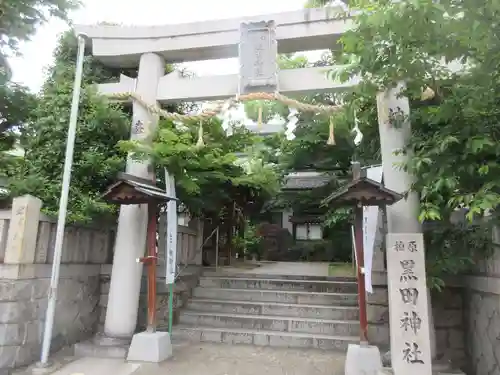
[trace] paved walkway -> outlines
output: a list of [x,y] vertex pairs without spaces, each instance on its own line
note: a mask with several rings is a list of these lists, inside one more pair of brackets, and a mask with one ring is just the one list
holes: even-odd
[[[261,375],[343,375],[345,355],[341,353],[315,350],[262,347],[239,345],[209,344],[189,344],[178,344],[174,346],[174,357],[159,365],[143,365],[135,375]],[[101,375],[95,373],[87,375]]]
[[299,349],[263,347],[209,343],[198,344],[185,342],[173,342],[173,357],[160,364],[155,364],[135,362],[128,362],[122,359],[102,358],[74,358],[69,348],[56,353],[51,359],[63,366],[52,372],[32,372],[33,366],[15,371],[14,375],[40,375],[44,374],[57,375],[344,375],[345,354],[339,352],[310,349]]
[[235,273],[242,274],[246,273],[251,274],[286,275],[317,276],[328,276],[329,262],[259,262],[259,265],[253,268],[227,267],[220,267],[218,271],[226,273]]
[[53,373],[52,375],[131,375],[137,372],[141,367],[141,365],[136,363],[128,363],[122,359],[104,358],[91,358],[87,357],[77,359],[74,361],[65,365],[60,369]]

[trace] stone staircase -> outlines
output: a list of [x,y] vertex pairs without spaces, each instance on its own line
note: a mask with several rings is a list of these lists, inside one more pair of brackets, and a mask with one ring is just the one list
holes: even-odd
[[357,299],[357,286],[354,278],[344,278],[245,274],[220,275],[214,272],[206,272],[200,279],[200,283],[193,291],[192,297],[180,314],[178,325],[174,327],[173,339],[187,340],[197,342],[215,342],[237,344],[252,344],[262,346],[274,346],[346,350],[348,343],[357,343],[359,331]]

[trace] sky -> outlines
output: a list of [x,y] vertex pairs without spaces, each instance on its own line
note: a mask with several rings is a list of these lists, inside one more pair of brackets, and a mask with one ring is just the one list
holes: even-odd
[[[83,0],[84,6],[70,15],[74,24],[93,24],[104,21],[129,25],[153,25],[172,24],[228,18],[232,18],[282,12],[302,9],[305,0],[175,0]],[[38,91],[43,83],[44,79],[44,69],[52,63],[52,54],[57,42],[58,35],[69,28],[64,22],[54,19],[41,27],[31,41],[22,45],[21,50],[22,56],[10,59],[14,71],[13,80],[27,86],[33,91]],[[198,75],[237,73],[237,59],[229,59],[221,61],[213,61],[190,63],[185,64],[188,69]]]

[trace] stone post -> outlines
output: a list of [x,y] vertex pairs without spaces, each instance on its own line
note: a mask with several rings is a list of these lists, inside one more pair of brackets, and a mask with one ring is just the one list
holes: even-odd
[[379,209],[378,214],[377,221],[377,225],[375,234],[374,249],[374,254],[373,258],[372,271],[379,274],[385,273],[386,269],[385,267],[383,246],[384,240],[384,214],[382,209]]
[[192,221],[194,221],[194,228],[192,229],[195,229],[197,234],[196,235],[195,247],[194,251],[196,252],[196,255],[193,261],[194,264],[200,266],[202,265],[203,253],[202,255],[203,251],[202,248],[204,240],[203,234],[204,228],[204,223],[202,219],[198,217]]
[[282,226],[283,228],[288,230],[291,235],[293,235],[293,225],[290,221],[290,219],[293,215],[293,210],[289,208],[287,208],[283,210],[282,215]]
[[[105,335],[109,337],[130,339],[133,335],[136,327],[143,265],[135,260],[144,255],[146,243],[147,217],[147,205],[128,205],[121,207],[117,231],[108,302],[104,330]],[[153,53],[146,53],[141,56],[139,66],[136,91],[146,103],[156,104],[156,98],[158,81],[165,74],[165,60],[160,56]],[[131,130],[131,139],[143,139],[156,128],[158,119],[141,106],[134,102],[133,109],[133,120]],[[136,176],[144,178],[152,178],[152,169],[149,162],[140,162],[129,159],[127,165],[127,172]]]
[[4,263],[19,264],[31,264],[35,262],[36,245],[41,207],[42,207],[41,199],[28,195],[14,198],[12,206],[12,215],[10,221],[5,254]]
[[[431,375],[432,346],[430,341],[428,296],[426,284],[425,258],[421,225],[418,220],[419,198],[415,192],[410,192],[406,198],[387,208],[388,235],[387,240],[387,262],[389,298],[391,345],[391,362],[395,375]],[[396,88],[390,89],[377,95],[378,116],[384,181],[386,187],[400,193],[405,193],[411,188],[412,176],[400,167],[399,163],[406,161],[409,156],[401,154],[396,155],[395,152],[404,148],[411,136],[411,125],[407,117],[410,111],[408,98],[399,96],[405,85],[399,84]]]

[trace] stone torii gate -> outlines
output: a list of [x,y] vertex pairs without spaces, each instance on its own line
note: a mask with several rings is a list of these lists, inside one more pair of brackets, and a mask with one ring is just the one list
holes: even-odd
[[[326,75],[327,67],[294,69],[279,71],[276,65],[277,53],[287,53],[334,48],[338,38],[353,27],[353,20],[334,18],[330,9],[321,8],[244,18],[160,26],[75,26],[75,32],[89,36],[94,56],[108,66],[139,69],[137,79],[121,75],[119,82],[98,85],[99,92],[107,95],[134,92],[150,105],[184,101],[207,101],[223,99],[250,92],[279,92],[286,95],[345,90],[357,83],[355,79],[343,84],[332,82]],[[431,375],[431,349],[429,337],[429,322],[425,275],[425,265],[421,229],[417,219],[418,197],[411,193],[408,198],[387,209],[388,229],[387,241],[392,363],[396,375]],[[136,328],[142,268],[135,260],[144,253],[147,222],[146,206],[124,206],[120,211],[104,333],[107,337],[129,341]],[[397,96],[401,86],[378,95],[379,121],[384,179],[386,187],[400,193],[406,192],[411,184],[411,176],[393,166],[405,156],[394,156],[394,151],[403,147],[410,134],[410,125],[407,121],[399,128],[391,127],[389,115],[391,109],[409,113],[408,99]],[[240,74],[202,77],[183,78],[176,72],[165,75],[165,64],[170,63],[237,57],[240,56]],[[138,103],[133,102],[132,139],[142,139],[156,128],[158,120]],[[150,179],[152,171],[149,162],[138,162],[130,159],[127,164],[127,173]],[[406,316],[417,320],[419,329],[409,329],[403,322]],[[401,275],[410,271],[414,277],[405,284]],[[141,124],[142,131],[138,131],[137,124]]]

